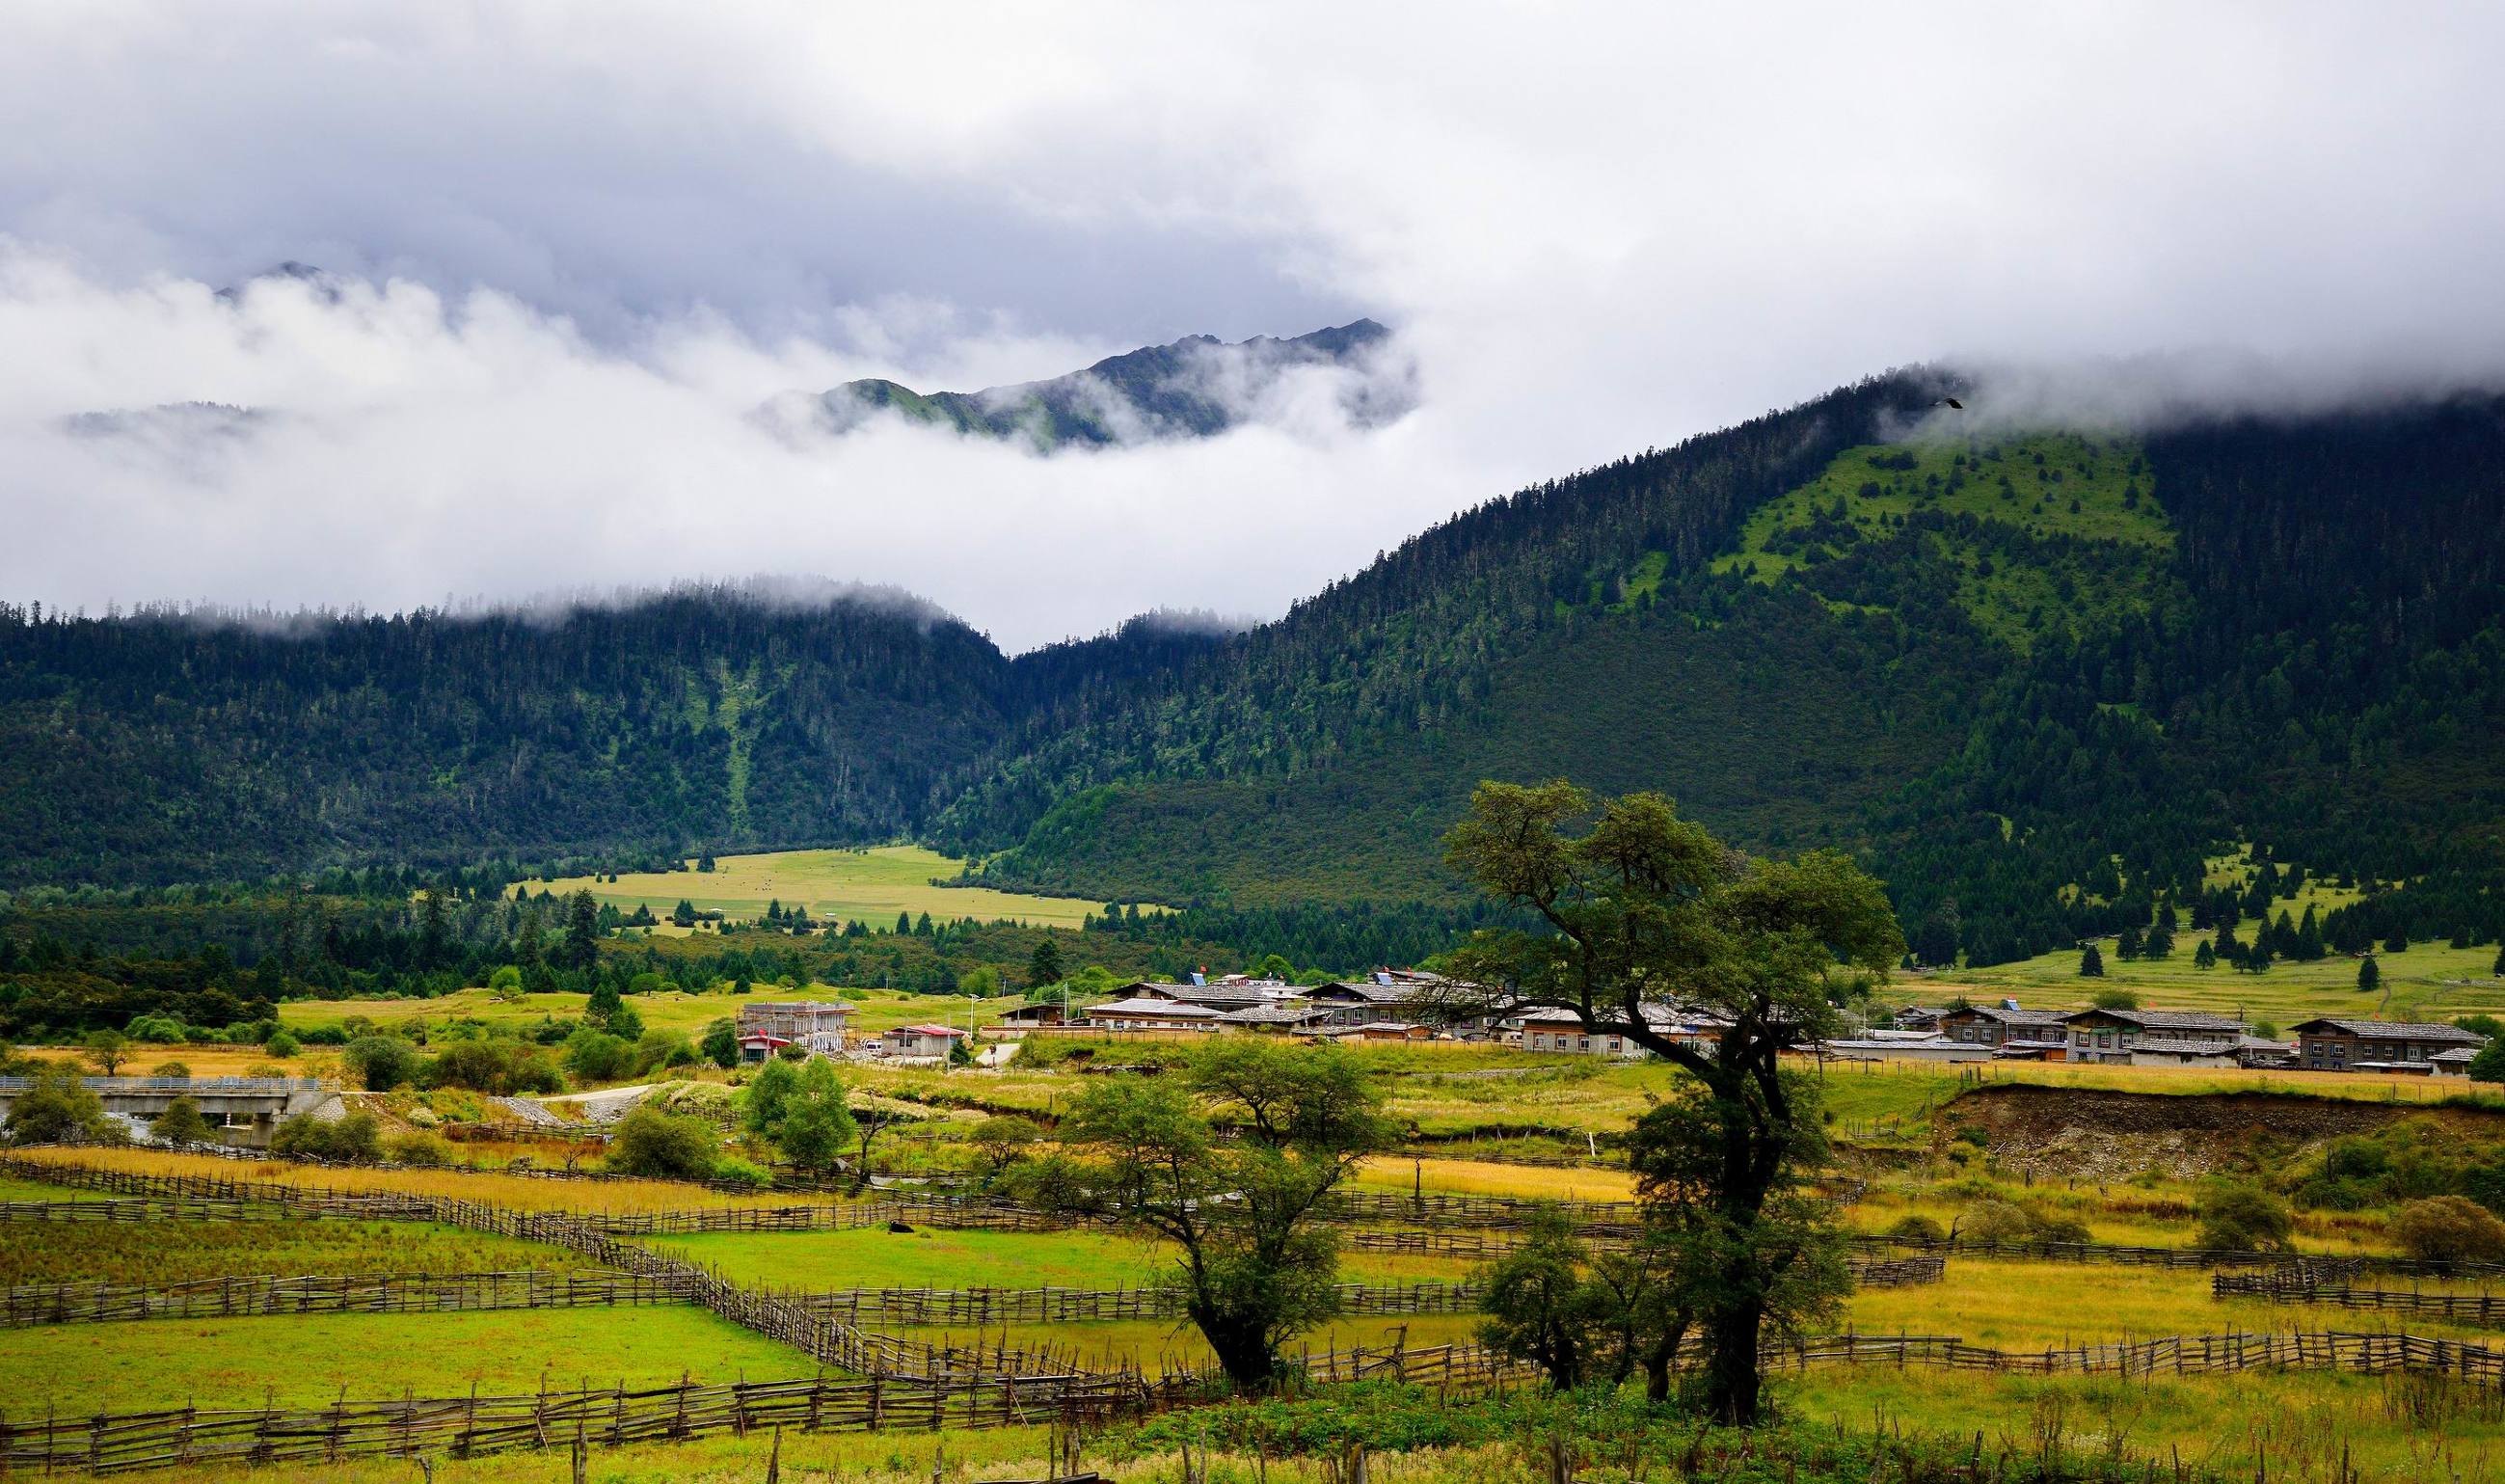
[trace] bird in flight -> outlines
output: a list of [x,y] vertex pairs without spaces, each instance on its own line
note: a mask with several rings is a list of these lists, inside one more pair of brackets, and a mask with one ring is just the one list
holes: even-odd
[[1942,398],[1939,403],[1935,403],[1934,406],[1945,406],[1954,409],[1964,410],[1964,406],[1961,401],[1953,397]]

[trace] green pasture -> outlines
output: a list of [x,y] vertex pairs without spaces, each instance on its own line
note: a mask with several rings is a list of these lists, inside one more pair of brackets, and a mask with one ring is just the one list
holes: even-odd
[[[877,1031],[919,1021],[951,1018],[962,1025],[970,1008],[981,1022],[990,1022],[1021,1003],[1013,998],[971,1003],[961,997],[921,996],[893,990],[840,991],[831,985],[814,984],[794,990],[758,984],[748,997],[729,994],[725,985],[699,993],[668,992],[631,996],[627,1002],[650,1029],[664,1029],[697,1037],[712,1020],[736,1017],[738,1007],[747,1001],[845,999],[854,1005],[853,1029]],[[474,988],[430,1000],[301,1000],[279,1006],[281,1023],[296,1027],[341,1023],[350,1016],[363,1016],[382,1028],[409,1035],[465,1020],[518,1031],[549,1018],[567,1022],[582,1017],[588,996],[566,993],[524,994],[501,1001],[484,989]]]
[[[1959,996],[1986,1005],[2010,997],[2030,1010],[2083,1008],[2099,991],[2129,990],[2138,995],[2142,1007],[2207,1011],[2272,1021],[2283,1033],[2302,1020],[2323,1015],[2412,1020],[2444,1020],[2473,1012],[2505,1013],[2505,981],[2489,973],[2498,953],[2494,945],[2454,950],[2443,942],[2415,943],[2403,953],[2377,953],[2382,987],[2370,993],[2357,990],[2358,961],[2337,955],[2310,963],[2279,961],[2258,975],[2218,965],[2205,971],[2194,966],[2194,948],[2207,933],[2178,932],[2174,953],[2163,960],[2121,960],[2110,937],[2100,942],[2104,975],[2086,979],[2077,974],[2081,951],[2071,947],[2010,964],[1900,976],[1895,985],[1925,1005],[1940,1005]],[[2250,941],[2253,924],[2241,925],[2239,936]]]
[[677,1382],[683,1374],[700,1382],[776,1379],[812,1374],[815,1363],[799,1353],[692,1307],[617,1307],[423,1314],[349,1314],[73,1325],[0,1331],[0,1373],[9,1376],[9,1416],[186,1406],[318,1405],[339,1397],[434,1396],[525,1393],[620,1384],[631,1388]]
[[1104,902],[982,889],[934,887],[934,878],[955,878],[963,863],[921,847],[898,845],[856,849],[804,850],[718,857],[713,872],[687,871],[619,873],[614,882],[575,876],[544,884],[561,897],[584,890],[629,913],[640,902],[665,920],[681,900],[740,921],[762,919],[770,901],[779,900],[786,909],[805,905],[812,917],[836,925],[855,920],[879,928],[892,928],[900,911],[940,919],[1015,920],[1034,925],[1074,928],[1104,907]]
[[562,1248],[432,1223],[291,1219],[287,1219],[12,1222],[0,1227],[0,1287],[32,1284],[92,1282],[156,1285],[247,1275],[440,1274],[582,1267],[582,1259]]
[[[1035,1232],[951,1231],[917,1226],[911,1233],[895,1233],[880,1227],[799,1233],[713,1233],[648,1239],[647,1245],[714,1268],[735,1282],[767,1288],[814,1290],[864,1288],[948,1289],[1058,1287],[1099,1289],[1145,1286],[1171,1267],[1173,1256],[1163,1245],[1104,1231]],[[1348,1251],[1340,1259],[1344,1282],[1458,1281],[1469,1264],[1449,1258]]]
[[[1197,1329],[1185,1320],[900,1328],[894,1333],[940,1347],[1050,1351],[1056,1358],[1092,1369],[1137,1368],[1152,1375],[1164,1370],[1204,1369],[1216,1360]],[[1288,1357],[1358,1348],[1379,1349],[1404,1343],[1412,1349],[1473,1342],[1478,1315],[1445,1315],[1347,1317],[1317,1327],[1285,1346]]]
[[55,1185],[9,1177],[0,1177],[0,1201],[15,1202],[46,1202],[107,1199],[103,1193],[73,1187]]

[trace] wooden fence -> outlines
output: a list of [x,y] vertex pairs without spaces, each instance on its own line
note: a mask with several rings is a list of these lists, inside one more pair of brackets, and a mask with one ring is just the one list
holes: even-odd
[[[826,1379],[439,1398],[348,1402],[305,1409],[173,1410],[37,1420],[0,1417],[0,1477],[18,1471],[122,1472],[181,1465],[261,1466],[367,1456],[471,1455],[582,1443],[599,1446],[781,1428],[808,1431],[931,1431],[1057,1422],[1092,1425],[1210,1398],[1217,1391],[1208,1376],[1179,1373],[1159,1378],[1110,1376]],[[2269,1370],[2322,1370],[2446,1377],[2488,1387],[2505,1387],[2505,1349],[2395,1334],[2321,1332],[2172,1337],[2137,1343],[2011,1352],[1965,1345],[1957,1337],[1841,1335],[1768,1354],[1769,1362],[1801,1366],[1842,1364],[1937,1367],[2038,1374],[2208,1375]],[[1303,1360],[1306,1385],[1383,1379],[1429,1387],[1470,1389],[1529,1378],[1525,1368],[1473,1345],[1335,1352]]]
[[[788,1293],[787,1297],[814,1313],[857,1325],[883,1324],[916,1326],[1058,1324],[1076,1322],[1175,1319],[1184,1313],[1181,1292],[1169,1288],[1075,1289],[1046,1287],[1028,1289],[984,1288],[952,1290],[870,1289]],[[1341,1313],[1354,1316],[1429,1315],[1476,1312],[1482,1290],[1465,1284],[1422,1283],[1407,1285],[1338,1284]]]
[[338,1275],[225,1277],[157,1287],[96,1283],[31,1285],[0,1290],[0,1327],[159,1319],[187,1319],[337,1313],[442,1312],[678,1303],[681,1298],[667,1284],[648,1276],[617,1272],[526,1270],[438,1275]]
[[2505,1295],[2487,1293],[2449,1293],[2357,1288],[2338,1277],[2303,1268],[2272,1273],[2218,1273],[2211,1278],[2213,1298],[2254,1298],[2280,1304],[2326,1304],[2353,1310],[2387,1310],[2434,1316],[2470,1325],[2505,1328]]
[[1856,1288],[1877,1289],[1924,1285],[1940,1282],[1944,1277],[1946,1258],[1938,1255],[1902,1258],[1872,1259],[1851,1258],[1847,1264]]

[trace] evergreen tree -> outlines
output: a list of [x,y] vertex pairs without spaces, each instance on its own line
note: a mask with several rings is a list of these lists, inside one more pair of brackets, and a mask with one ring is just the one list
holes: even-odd
[[2203,938],[2197,946],[2193,961],[2196,969],[2208,970],[2213,968],[2217,959],[2217,954],[2213,948],[2211,939]]
[[2308,903],[2302,921],[2296,930],[2289,956],[2300,961],[2310,962],[2320,961],[2327,953],[2314,907]]
[[2117,957],[2125,961],[2135,960],[2140,956],[2141,935],[2137,928],[2126,926],[2117,936]]
[[2159,925],[2151,929],[2142,945],[2143,957],[2153,960],[2161,960],[2170,957],[2175,945],[2171,929],[2162,921]]
[[2505,977],[2505,945],[2501,945],[2500,950],[2494,963],[2491,967],[2491,976],[2500,977]]
[[599,931],[597,902],[587,889],[576,893],[569,904],[563,945],[563,960],[567,966],[579,970],[589,970],[596,962]]
[[2102,956],[2097,942],[2091,941],[2084,946],[2078,970],[2079,976],[2101,977],[2104,972]]
[[2386,938],[2383,944],[2383,950],[2388,953],[2402,953],[2409,947],[2409,940],[2405,931],[2396,927]]
[[1059,982],[1067,975],[1056,942],[1049,936],[1045,936],[1038,944],[1030,958],[1028,969],[1030,986],[1039,986]]
[[2356,981],[2356,989],[2361,992],[2372,992],[2380,987],[2380,971],[2377,959],[2370,955],[2360,961]]
[[909,910],[900,911],[894,932],[900,936],[910,935],[913,930],[912,916]]

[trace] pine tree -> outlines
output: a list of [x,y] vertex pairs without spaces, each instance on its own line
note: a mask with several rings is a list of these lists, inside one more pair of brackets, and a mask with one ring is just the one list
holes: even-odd
[[2136,927],[2125,927],[2117,936],[2117,957],[2127,962],[2140,957],[2141,941],[2141,933]]
[[2505,978],[2505,945],[2501,945],[2497,958],[2491,968],[2491,975],[2496,977]]
[[1057,945],[1048,935],[1040,941],[1031,956],[1029,967],[1029,986],[1040,986],[1059,982],[1067,975]]
[[2148,959],[2161,960],[2170,957],[2175,946],[2173,935],[2170,926],[2162,922],[2150,930],[2142,945],[2142,956]]
[[2210,938],[2203,938],[2196,948],[2193,961],[2196,969],[2208,970],[2214,967],[2217,957]]
[[2383,950],[2388,953],[2400,953],[2406,951],[2409,941],[2405,931],[2396,927],[2384,941]]
[[2097,943],[2090,941],[2083,950],[2078,971],[2080,976],[2102,977],[2104,971],[2101,953]]
[[2360,961],[2357,974],[2356,987],[2359,992],[2372,992],[2380,988],[2380,971],[2377,959],[2369,954]]
[[900,936],[908,936],[914,931],[910,910],[900,911],[894,931]]
[[578,892],[570,901],[563,945],[564,962],[570,967],[580,970],[589,970],[597,960],[597,941],[599,935],[599,910],[597,901],[586,889]]

